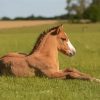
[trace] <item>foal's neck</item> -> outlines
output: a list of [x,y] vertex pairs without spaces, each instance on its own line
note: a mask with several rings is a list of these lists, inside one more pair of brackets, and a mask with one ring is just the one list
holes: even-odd
[[[45,37],[44,38],[41,42],[37,49],[36,48],[35,52],[38,53],[44,57],[49,58],[50,58],[50,60],[57,62],[58,62],[58,56],[57,43],[56,36],[49,35]],[[33,54],[34,56],[34,53]]]
[[50,37],[46,37],[48,38],[46,39],[44,44],[43,45],[40,49],[39,52],[41,52],[41,54],[47,57],[53,58],[57,58],[58,56],[57,43],[56,37],[54,36],[48,36]]

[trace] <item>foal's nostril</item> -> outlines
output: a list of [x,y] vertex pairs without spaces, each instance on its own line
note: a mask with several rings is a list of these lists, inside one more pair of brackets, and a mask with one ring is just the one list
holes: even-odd
[[76,51],[73,51],[73,55],[77,54],[76,53]]
[[69,51],[68,53],[68,57],[69,55],[70,57],[74,55],[75,55],[76,51]]
[[69,51],[68,56],[73,56],[73,54],[74,53],[70,52]]
[[73,55],[74,54],[70,52],[69,55]]

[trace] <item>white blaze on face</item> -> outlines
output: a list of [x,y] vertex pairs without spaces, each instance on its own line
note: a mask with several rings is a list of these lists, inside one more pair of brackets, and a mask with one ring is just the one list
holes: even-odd
[[75,54],[76,52],[75,48],[74,47],[69,40],[68,40],[67,44],[69,48],[68,52],[71,56]]
[[[68,38],[67,44],[69,48],[68,52],[69,54],[69,56],[73,56],[76,52],[76,50],[72,44],[71,43],[69,39]],[[66,33],[65,34],[66,36]]]

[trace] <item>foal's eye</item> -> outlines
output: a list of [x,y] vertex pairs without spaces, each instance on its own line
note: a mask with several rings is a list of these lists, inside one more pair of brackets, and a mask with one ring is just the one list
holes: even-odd
[[64,41],[66,41],[66,38],[60,38]]

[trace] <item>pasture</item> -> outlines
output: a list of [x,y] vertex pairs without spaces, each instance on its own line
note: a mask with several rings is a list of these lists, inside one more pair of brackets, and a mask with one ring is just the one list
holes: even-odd
[[[0,77],[0,100],[100,100],[100,83],[91,82],[78,80],[64,80],[54,79],[50,79],[43,77],[44,78],[36,77],[24,77],[26,78],[20,77],[19,77],[4,76]],[[77,51],[77,52],[75,56],[70,58],[60,53],[59,54],[60,65],[62,69],[66,68],[67,67],[74,67],[78,69],[83,72],[87,73],[97,78],[100,78],[100,25],[99,23],[95,24],[68,24],[64,23],[64,28],[65,32],[69,35],[70,40],[75,47]],[[42,25],[34,26],[18,28],[2,29],[0,29],[0,56],[2,56],[8,53],[9,52],[16,52],[29,53],[33,47],[37,38],[41,32],[57,24],[47,25],[48,24],[44,24]]]

